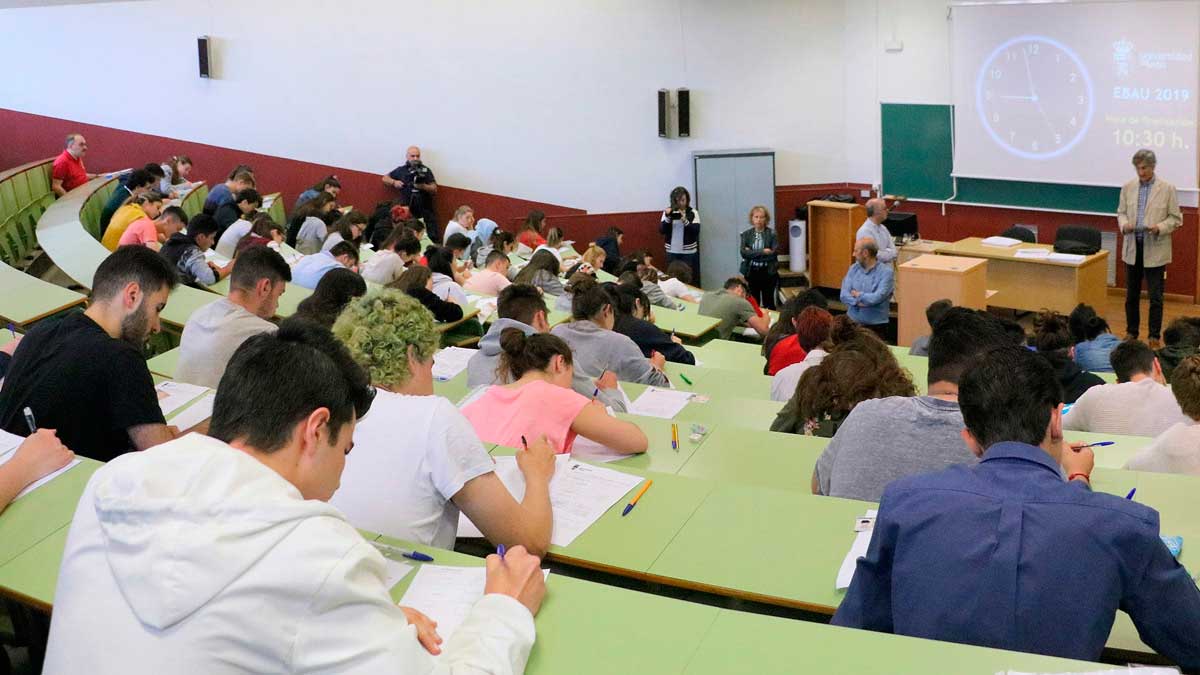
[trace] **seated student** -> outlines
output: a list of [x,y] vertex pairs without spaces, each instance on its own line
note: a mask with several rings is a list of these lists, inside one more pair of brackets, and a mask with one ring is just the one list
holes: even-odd
[[868,552],[858,560],[853,580],[832,621],[834,625],[1091,661],[1099,660],[1119,608],[1128,614],[1148,647],[1189,671],[1200,666],[1200,589],[1159,539],[1158,512],[1136,501],[1091,491],[1088,482],[1095,458],[1091,449],[1064,445],[1061,430],[1062,390],[1052,366],[1026,349],[1009,346],[989,352],[962,375],[959,391],[966,443],[982,461],[894,481],[884,491]]
[[551,330],[547,320],[547,309],[544,298],[537,288],[524,284],[512,284],[498,294],[496,316],[486,334],[480,339],[477,352],[470,357],[467,367],[467,383],[470,390],[485,385],[505,383],[509,381],[500,367],[500,356],[502,352],[499,340],[504,329],[516,328],[528,335],[539,333],[547,333]]
[[361,245],[362,234],[367,223],[367,216],[361,211],[350,211],[339,218],[335,223],[332,230],[326,238],[321,250],[328,251],[339,242],[347,241],[357,246]]
[[264,218],[271,218],[268,214],[259,212],[255,214],[252,218],[238,219],[227,227],[218,229],[218,238],[215,248],[217,254],[229,259],[235,256],[238,243],[253,230],[254,223]]
[[0,392],[0,428],[20,436],[31,432],[24,411],[28,407],[38,428],[54,429],[64,444],[79,455],[106,462],[132,449],[143,450],[174,438],[174,432],[166,426],[152,379],[141,350],[149,336],[160,331],[159,317],[177,280],[170,264],[157,253],[143,247],[122,247],[102,261],[95,272],[89,306],[84,312],[70,312],[58,321],[39,321],[20,341]]
[[482,269],[476,270],[464,284],[465,290],[482,295],[496,296],[511,283],[506,275],[510,266],[510,261],[507,255],[501,251],[493,250],[488,256]]
[[886,485],[897,478],[941,469],[957,463],[975,463],[975,457],[960,438],[963,425],[957,394],[962,373],[993,349],[1010,345],[1011,341],[996,320],[982,312],[964,308],[951,308],[937,324],[931,337],[927,394],[922,396],[906,395],[862,401],[848,415],[816,462],[812,479],[813,494],[877,502]]
[[219,207],[234,200],[234,196],[244,189],[256,188],[256,182],[253,171],[246,165],[238,165],[230,173],[224,182],[213,187],[208,194],[202,207],[205,214],[213,216]]
[[411,264],[420,256],[421,248],[418,239],[409,231],[403,228],[394,230],[376,251],[374,255],[361,266],[361,274],[366,281],[386,286],[397,280],[406,269]]
[[561,295],[564,291],[562,282],[558,276],[561,270],[559,258],[547,250],[541,250],[534,254],[529,261],[516,275],[512,282],[531,285],[541,289],[544,293],[556,296]]
[[471,245],[468,257],[475,267],[483,267],[488,253],[492,250],[491,239],[500,226],[494,220],[483,218],[477,221],[471,237]]
[[425,255],[427,266],[432,273],[432,292],[443,300],[465,306],[470,303],[460,282],[461,277],[457,276],[454,262],[455,254],[449,247],[433,247],[427,249]]
[[595,243],[590,243],[583,253],[580,257],[581,261],[588,264],[595,270],[602,270],[607,260],[607,255],[606,251]]
[[558,261],[561,266],[563,259],[562,254],[560,250],[563,245],[563,231],[559,228],[554,227],[548,229],[546,233],[546,241],[534,249],[533,254],[534,255],[543,250],[550,252]]
[[121,244],[121,239],[133,223],[143,221],[153,230],[153,220],[160,215],[163,204],[163,196],[156,191],[145,191],[129,198],[127,203],[121,207],[113,217],[101,240],[102,245],[111,252]]
[[531,251],[546,243],[546,239],[542,236],[545,226],[545,214],[541,211],[535,210],[530,211],[522,225],[516,239],[519,244],[525,246]]
[[1074,359],[1074,345],[1065,319],[1059,313],[1049,310],[1043,310],[1035,320],[1035,329],[1034,344],[1039,354],[1047,360],[1056,371],[1064,390],[1065,402],[1073,404],[1088,388],[1104,384],[1103,380],[1096,375],[1083,371]]
[[[615,373],[619,381],[665,387],[670,385],[668,377],[663,371],[665,356],[660,353],[647,358],[630,338],[613,330],[616,318],[616,292],[594,281],[576,286],[572,303],[572,321],[554,327],[550,333],[566,341],[573,353],[574,368],[585,378],[596,379],[608,372]],[[575,390],[590,397],[595,389],[589,389],[584,379],[582,392],[577,379]]]
[[248,248],[255,246],[269,246],[278,252],[285,239],[283,228],[272,219],[269,214],[260,211],[254,218],[249,232],[237,241],[234,252],[235,257]]
[[674,310],[681,310],[685,307],[681,302],[677,302],[668,296],[658,284],[659,274],[654,268],[643,266],[637,273],[641,289],[647,296],[652,305]]
[[[160,236],[167,228],[158,220],[163,213],[163,196],[154,190],[133,199],[143,211],[144,215],[130,223],[118,237],[117,246],[137,245],[148,247],[157,251],[160,247]],[[118,231],[116,227],[110,227],[105,237]],[[177,230],[172,228],[169,233],[174,234]],[[178,224],[173,218],[172,225]]]
[[432,314],[436,321],[443,323],[453,322],[461,320],[464,314],[463,305],[442,299],[433,292],[433,276],[429,268],[422,265],[414,265],[403,272],[397,280],[391,283],[388,287],[402,291],[417,300]]
[[[954,304],[948,299],[940,299],[928,305],[925,311],[927,322],[930,327],[931,331],[936,323]],[[909,351],[909,355],[920,356],[928,356],[929,346],[931,335],[923,335],[914,339]]]
[[[150,191],[157,183],[154,177],[147,171],[143,169],[135,169],[123,177],[118,179],[116,186],[102,210],[99,223],[101,240],[103,242],[108,229],[118,210],[132,199]],[[122,218],[119,224],[124,227],[141,216],[126,214]],[[120,237],[119,233],[113,240],[114,242]],[[115,242],[110,250],[116,247]]]
[[[507,258],[516,248],[515,240],[512,234],[498,229],[494,229],[486,242],[476,250],[475,261],[477,267],[484,267],[487,257],[493,250],[503,252]],[[486,219],[482,219],[481,223],[486,222],[493,222]],[[510,270],[509,274],[515,276],[515,272]],[[476,232],[480,232],[479,236],[483,236],[478,227]]]
[[447,244],[450,236],[453,234],[461,234],[465,236],[469,239],[474,239],[474,231],[476,223],[473,208],[468,205],[462,205],[456,209],[453,219],[448,222],[443,232],[443,245]]
[[340,242],[328,251],[321,251],[301,258],[295,265],[292,272],[292,281],[297,285],[305,288],[314,289],[324,274],[333,269],[345,268],[355,271],[359,260],[357,248],[349,242]]
[[[329,501],[337,488],[352,447],[356,421],[367,415],[371,399],[368,376],[327,331],[300,320],[277,333],[255,336],[237,352],[216,396],[209,436],[191,433],[150,453],[136,453],[103,467],[92,476],[73,518],[60,570],[44,672],[112,675],[131,672],[129,654],[137,654],[137,673],[287,672],[428,673],[436,671],[522,673],[534,639],[533,617],[545,592],[539,561],[519,546],[489,559],[485,594],[470,610],[454,637],[442,644],[427,617],[394,603],[385,584],[385,560]],[[429,655],[442,652],[439,664]]]
[[795,339],[798,349],[803,350],[805,355],[803,359],[779,369],[772,378],[772,400],[787,401],[794,395],[800,378],[806,370],[820,363],[832,347],[830,339],[834,318],[827,310],[816,306],[807,306],[796,319],[797,333],[784,339],[784,341]]
[[1073,309],[1068,318],[1068,326],[1074,345],[1074,358],[1081,368],[1090,372],[1113,372],[1108,355],[1122,341],[1110,331],[1107,322],[1097,314],[1091,306],[1081,303]]
[[294,212],[289,222],[286,241],[291,246],[299,252],[307,255],[320,252],[325,239],[328,235],[328,228],[324,219],[336,206],[336,201],[327,193],[322,193],[307,202]]
[[168,239],[183,230],[187,220],[186,214],[179,206],[171,206],[160,211],[159,216],[153,220],[145,219],[136,221],[129,226],[121,237],[119,245],[140,245],[156,250],[161,250],[162,245]]
[[187,232],[177,232],[170,236],[159,252],[171,263],[182,282],[190,286],[201,287],[210,286],[227,277],[232,270],[233,265],[232,261],[223,266],[208,261],[204,255],[212,246],[218,228],[212,217],[199,213],[187,223]]
[[557,296],[553,310],[570,313],[572,305],[575,289],[582,283],[587,284],[595,283],[596,279],[593,271],[589,269],[580,269],[569,276],[561,294]]
[[31,434],[17,447],[10,460],[0,465],[0,513],[29,485],[41,478],[65,466],[74,459],[74,453],[58,439],[54,430],[42,428]]
[[217,208],[213,216],[217,223],[221,234],[239,220],[251,223],[256,212],[262,205],[263,201],[261,196],[253,187],[239,191],[230,202],[224,203]]
[[666,333],[649,320],[651,315],[649,298],[639,288],[621,284],[615,289],[617,293],[617,317],[612,330],[630,338],[638,347],[646,358],[650,358],[656,353],[662,354],[667,361],[689,365],[695,365],[695,356],[684,347],[680,338]]
[[331,175],[324,178],[320,181],[300,194],[293,206],[293,211],[300,208],[305,203],[316,197],[323,192],[329,194],[336,199],[341,189],[341,183],[335,175]]
[[1172,321],[1163,332],[1163,346],[1154,352],[1161,365],[1165,379],[1169,382],[1174,368],[1185,359],[1192,355],[1197,353],[1200,342],[1200,321],[1189,317],[1179,317]]
[[291,270],[279,254],[268,247],[256,247],[246,251],[235,259],[230,277],[229,297],[220,298],[197,310],[188,318],[181,336],[179,358],[175,379],[212,388],[216,388],[234,352],[251,336],[277,328],[270,320],[278,310],[278,300],[291,278]]
[[[572,390],[574,379],[572,349],[561,339],[551,334],[526,335],[521,329],[508,328],[500,336],[501,349],[500,366],[511,381],[506,384],[492,385],[472,393],[461,409],[482,440],[511,447],[521,447],[522,438],[546,438],[557,453],[569,453],[578,435],[623,454],[637,454],[647,451],[648,441],[643,431],[633,423],[610,416],[602,403]],[[616,375],[611,371],[592,383],[596,389],[616,389]]]
[[[781,331],[776,340],[767,350],[764,342],[764,350],[767,357],[766,375],[774,376],[786,367],[803,362],[806,358],[808,351],[800,339],[800,324],[809,308],[815,311],[808,314],[809,320],[823,321],[827,327],[833,318],[827,311],[816,305],[803,306],[799,313],[795,314],[787,321],[793,326],[789,334]],[[781,313],[776,325],[785,322],[785,316],[802,304],[789,301]]]
[[793,396],[780,411],[771,426],[773,431],[832,438],[858,404],[868,400],[893,396],[906,397],[915,396],[915,389],[908,372],[901,367],[886,346],[874,333],[853,323],[849,328],[854,332],[848,337],[838,338],[836,347],[816,366],[803,373]]
[[[1163,390],[1172,392],[1182,418],[1157,434],[1152,442],[1128,460],[1124,467],[1126,470],[1200,475],[1200,382],[1200,356],[1192,355],[1177,366],[1172,376],[1170,389],[1158,387]],[[1090,390],[1088,394],[1103,388],[1098,387]],[[1135,340],[1132,344],[1145,345]],[[1130,342],[1126,341],[1118,349]],[[1137,414],[1131,411],[1127,415]],[[1064,415],[1064,429],[1066,420]]]
[[441,340],[432,320],[414,300],[395,290],[383,290],[351,302],[334,326],[334,333],[346,346],[354,358],[370,374],[377,393],[372,405],[374,414],[357,425],[354,434],[354,453],[347,458],[339,490],[331,502],[357,527],[450,550],[454,546],[460,508],[490,541],[508,546],[521,545],[538,555],[544,554],[550,543],[552,517],[548,488],[555,470],[552,446],[531,429],[526,431],[530,449],[520,451],[519,465],[528,486],[519,504],[495,475],[493,461],[463,414],[449,401],[433,393],[433,358]]
[[8,371],[11,365],[12,357],[24,335],[16,335],[16,336],[0,345],[0,381]]
[[1063,417],[1063,430],[1142,436],[1157,436],[1176,424],[1188,421],[1164,377],[1159,362],[1154,353],[1145,343],[1130,339],[1119,344],[1110,354],[1110,360],[1119,382],[1104,384],[1087,389]]
[[657,283],[664,293],[669,297],[688,302],[699,303],[702,298],[702,291],[689,286],[692,280],[692,269],[686,263],[676,260],[668,264],[665,274],[660,274]]
[[319,324],[330,329],[341,312],[351,300],[365,295],[367,291],[366,283],[362,277],[348,269],[333,269],[323,276],[312,294],[299,303],[295,315]]
[[469,253],[472,245],[472,240],[461,233],[452,233],[446,240],[445,248],[449,249],[453,255],[453,265],[455,273],[455,280],[461,284],[469,277],[472,264]]
[[705,293],[700,301],[698,311],[700,315],[721,319],[717,328],[718,336],[722,339],[730,339],[736,329],[744,325],[751,328],[760,335],[765,336],[769,329],[770,318],[765,315],[759,316],[747,299],[748,287],[742,279],[735,277],[726,280],[721,290]]
[[159,186],[159,191],[173,199],[192,189],[193,184],[187,180],[193,167],[192,159],[185,155],[172,156],[169,161],[160,165],[163,173]]
[[623,241],[623,230],[615,226],[609,227],[605,235],[596,240],[595,245],[604,251],[605,257],[599,269],[603,269],[606,272],[615,276],[621,259],[620,246]]
[[787,300],[779,310],[778,320],[773,323],[764,337],[761,352],[765,360],[763,374],[769,374],[771,355],[776,345],[782,340],[796,334],[797,328],[795,320],[804,309],[810,306],[828,310],[828,302],[823,294],[816,289],[809,288]]

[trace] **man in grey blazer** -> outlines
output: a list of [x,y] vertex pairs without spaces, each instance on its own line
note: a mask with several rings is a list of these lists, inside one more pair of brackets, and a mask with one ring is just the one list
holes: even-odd
[[1141,148],[1133,155],[1132,163],[1137,173],[1137,179],[1126,183],[1121,190],[1117,214],[1119,228],[1124,237],[1121,260],[1125,263],[1127,292],[1125,306],[1127,326],[1127,339],[1135,339],[1139,337],[1141,285],[1144,277],[1149,297],[1148,337],[1152,348],[1161,348],[1161,336],[1163,289],[1165,266],[1171,262],[1171,233],[1183,223],[1175,186],[1155,176],[1156,157],[1153,151]]

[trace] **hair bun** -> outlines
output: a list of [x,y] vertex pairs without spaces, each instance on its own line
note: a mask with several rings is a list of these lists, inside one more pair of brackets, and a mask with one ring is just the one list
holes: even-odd
[[502,331],[500,338],[500,345],[502,350],[506,353],[512,356],[518,356],[524,353],[526,348],[527,336],[521,329],[515,328],[507,328]]

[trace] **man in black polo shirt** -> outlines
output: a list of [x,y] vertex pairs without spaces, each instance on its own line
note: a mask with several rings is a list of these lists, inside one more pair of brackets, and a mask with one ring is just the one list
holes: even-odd
[[58,321],[42,321],[21,340],[0,393],[0,429],[23,436],[31,433],[24,411],[28,407],[38,427],[56,430],[62,443],[80,455],[106,462],[132,449],[142,450],[174,438],[174,431],[165,424],[152,379],[140,349],[149,335],[160,330],[159,316],[177,279],[169,262],[153,250],[140,246],[123,246],[106,258],[96,270],[89,307],[85,312],[70,314]]
[[408,207],[413,217],[421,219],[425,223],[428,235],[432,241],[440,241],[439,230],[433,210],[433,197],[437,190],[437,185],[433,172],[421,162],[421,152],[418,146],[410,146],[407,151],[405,163],[382,177],[383,183],[398,190],[400,203]]

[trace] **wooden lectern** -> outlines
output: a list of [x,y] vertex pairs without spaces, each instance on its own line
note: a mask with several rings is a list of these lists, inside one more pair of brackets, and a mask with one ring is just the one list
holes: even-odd
[[866,208],[859,204],[816,200],[808,203],[808,233],[809,269],[812,287],[840,288],[843,279],[851,264],[856,232],[866,219]]
[[899,277],[896,287],[899,320],[898,325],[898,345],[909,346],[918,337],[931,332],[924,312],[929,304],[940,299],[948,299],[956,306],[978,309],[986,309],[987,261],[983,259],[941,255],[926,254],[898,266]]

